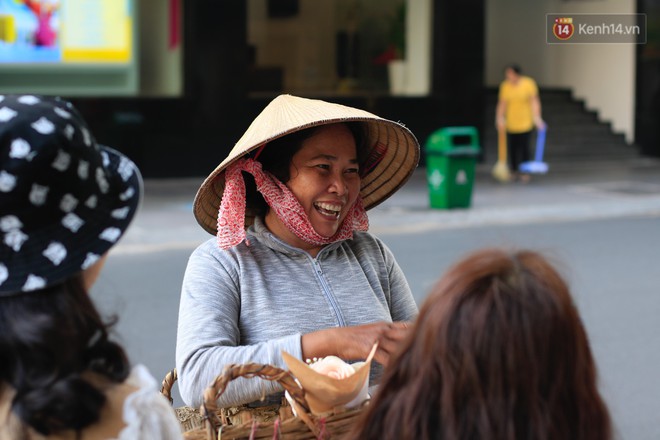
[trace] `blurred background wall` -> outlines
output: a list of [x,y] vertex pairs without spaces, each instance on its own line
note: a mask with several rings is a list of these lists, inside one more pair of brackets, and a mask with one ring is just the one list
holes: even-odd
[[[485,152],[481,160],[492,160],[492,101],[506,64],[516,62],[546,90],[561,90],[592,112],[631,148],[645,155],[660,156],[660,28],[658,0],[542,0],[534,3],[524,0],[338,0],[321,2],[314,0],[124,0],[130,13],[132,32],[130,61],[112,65],[69,65],[10,63],[2,59],[4,47],[0,44],[0,94],[15,91],[64,95],[79,105],[100,141],[113,145],[135,158],[147,177],[204,176],[220,162],[257,113],[279,92],[331,100],[363,108],[381,116],[403,122],[417,135],[422,144],[435,129],[449,125],[473,125],[479,128]],[[545,36],[545,15],[549,13],[647,13],[649,42],[643,45],[627,44],[548,45]],[[0,42],[3,38],[3,7],[18,4],[20,0],[0,0]],[[81,0],[59,0],[64,5]]]

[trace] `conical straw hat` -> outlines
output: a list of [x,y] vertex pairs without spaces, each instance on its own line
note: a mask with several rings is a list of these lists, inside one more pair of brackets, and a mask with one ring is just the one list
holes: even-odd
[[[215,234],[217,229],[217,217],[224,189],[224,170],[241,157],[273,140],[291,133],[316,126],[343,122],[362,121],[366,126],[366,144],[369,150],[367,162],[361,166],[367,171],[362,175],[360,193],[366,210],[375,207],[397,191],[409,178],[418,164],[420,152],[419,143],[411,131],[401,124],[359,109],[315,99],[303,98],[285,94],[274,98],[254,120],[229,154],[203,182],[196,195],[193,207],[194,216],[200,225],[209,233]],[[246,210],[246,228],[254,220],[247,214],[251,209]]]

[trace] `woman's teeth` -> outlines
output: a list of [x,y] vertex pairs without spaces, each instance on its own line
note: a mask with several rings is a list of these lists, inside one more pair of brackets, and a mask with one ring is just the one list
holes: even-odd
[[327,203],[315,203],[314,205],[317,210],[323,214],[328,215],[334,216],[337,218],[339,217],[341,210],[341,206],[339,205],[335,205]]

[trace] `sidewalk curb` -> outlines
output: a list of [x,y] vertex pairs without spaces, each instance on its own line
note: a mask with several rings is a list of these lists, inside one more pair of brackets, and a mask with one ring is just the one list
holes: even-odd
[[446,211],[401,209],[401,208],[384,208],[379,212],[370,213],[370,231],[377,235],[412,233],[421,233],[436,230],[467,228],[494,225],[504,225],[549,222],[581,221],[638,216],[660,216],[660,195],[636,200],[599,201],[586,204],[573,203],[546,205],[512,206],[496,208],[472,208]]

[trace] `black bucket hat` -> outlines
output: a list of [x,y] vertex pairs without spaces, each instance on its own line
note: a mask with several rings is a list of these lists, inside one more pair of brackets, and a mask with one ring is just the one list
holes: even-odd
[[84,120],[72,104],[59,98],[30,95],[0,95],[0,297],[40,289],[58,283],[93,264],[116,243],[123,234],[136,213],[142,194],[142,181],[139,171],[132,161],[117,151],[97,144]]

